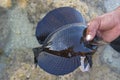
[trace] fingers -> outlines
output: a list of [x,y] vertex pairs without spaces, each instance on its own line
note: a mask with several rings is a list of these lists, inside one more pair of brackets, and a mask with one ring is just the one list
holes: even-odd
[[104,41],[109,42],[113,41],[115,39],[119,36],[120,36],[120,26],[118,26],[120,23],[119,24],[120,20],[120,19],[118,15],[119,15],[116,11],[112,11],[112,12],[107,13],[96,18],[89,22],[88,24],[86,40],[89,41],[93,40],[93,39],[97,34],[98,36],[98,37],[102,38]]
[[91,41],[95,36],[96,35],[100,25],[100,17],[97,18],[89,22],[88,24],[87,33],[86,31],[87,34],[86,39],[87,41]]

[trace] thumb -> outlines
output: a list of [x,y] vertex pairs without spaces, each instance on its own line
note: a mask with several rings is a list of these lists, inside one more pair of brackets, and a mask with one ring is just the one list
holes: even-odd
[[92,20],[92,21],[88,23],[87,32],[86,31],[87,36],[86,34],[86,40],[89,41],[93,40],[95,36],[96,35],[100,25],[100,23],[99,19],[96,19]]

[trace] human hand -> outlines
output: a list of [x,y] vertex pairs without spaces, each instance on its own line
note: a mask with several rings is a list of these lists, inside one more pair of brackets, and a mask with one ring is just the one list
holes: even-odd
[[96,35],[101,38],[106,42],[111,42],[115,39],[120,36],[120,6],[119,8],[111,12],[107,13],[92,20],[88,23],[87,34],[86,39],[87,41],[91,41],[95,36]]

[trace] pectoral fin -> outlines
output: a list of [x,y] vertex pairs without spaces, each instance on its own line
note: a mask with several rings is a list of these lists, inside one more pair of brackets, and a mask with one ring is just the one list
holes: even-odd
[[41,47],[36,47],[38,48],[34,48],[32,49],[34,54],[34,61],[35,67],[37,67],[38,59],[37,59],[39,55],[39,52],[40,54],[42,50]]

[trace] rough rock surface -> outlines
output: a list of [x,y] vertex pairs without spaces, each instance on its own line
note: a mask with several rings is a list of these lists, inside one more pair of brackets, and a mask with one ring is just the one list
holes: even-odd
[[8,21],[7,10],[4,8],[0,7],[0,49],[3,49],[8,41],[7,39],[9,39],[10,33],[10,28],[9,28],[7,23]]
[[[106,7],[104,7],[104,1],[100,0],[92,0],[94,1],[88,0],[61,0],[15,0],[11,0],[12,8],[7,9],[7,11],[5,15],[5,19],[3,18],[0,18],[0,27],[0,33],[1,31],[0,38],[0,45],[1,43],[3,44],[4,42],[4,46],[0,46],[1,47],[0,52],[0,80],[120,80],[120,73],[118,72],[119,68],[119,62],[120,60],[110,58],[111,55],[107,55],[104,53],[108,53],[113,54],[115,50],[111,49],[108,45],[101,46],[98,50],[93,57],[93,65],[92,69],[88,72],[82,73],[79,68],[77,69],[73,72],[67,75],[61,76],[54,76],[47,73],[38,67],[36,69],[34,66],[33,55],[32,48],[35,47],[39,46],[39,45],[34,35],[36,26],[38,21],[42,19],[45,15],[46,13],[55,8],[65,6],[70,6],[75,8],[81,12],[86,19],[86,21],[88,21],[93,18],[106,12]],[[117,63],[112,63],[114,65],[109,65],[107,61],[108,57],[110,60],[110,64],[111,60]],[[5,7],[3,6],[6,6],[1,4],[5,2],[2,0],[0,6]],[[1,8],[0,9],[0,13],[5,12],[1,10]],[[101,61],[101,59],[103,59],[106,61]],[[116,57],[117,54],[113,56]],[[1,13],[0,16],[1,17],[2,15]],[[7,27],[2,27],[5,26]],[[10,38],[7,37],[9,36]],[[117,67],[115,66],[118,65]]]
[[[4,60],[6,60],[8,59],[5,57],[4,50],[6,46],[9,41],[10,35],[10,28],[9,28],[7,23],[8,21],[7,10],[5,8],[1,7],[0,8],[0,78],[3,76],[1,75],[6,73],[4,70],[7,63],[6,61],[4,63]],[[1,74],[1,72],[2,72],[2,73]]]

